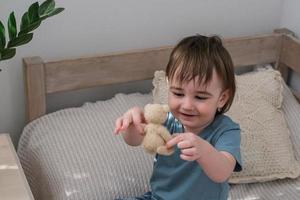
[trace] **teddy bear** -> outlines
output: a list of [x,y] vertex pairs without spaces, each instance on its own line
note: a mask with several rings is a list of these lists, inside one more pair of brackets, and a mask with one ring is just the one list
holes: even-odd
[[145,136],[142,142],[142,145],[146,152],[153,154],[157,153],[161,155],[170,155],[174,152],[173,148],[166,148],[165,144],[168,141],[172,138],[172,136],[168,130],[162,125],[165,122],[169,108],[167,105],[155,104],[147,104],[144,108],[144,115],[146,123],[147,123],[144,129]]

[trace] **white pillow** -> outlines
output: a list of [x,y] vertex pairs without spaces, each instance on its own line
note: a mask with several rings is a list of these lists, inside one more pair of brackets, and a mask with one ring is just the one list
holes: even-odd
[[130,147],[123,140],[121,135],[116,136],[112,134],[115,120],[128,109],[134,106],[138,106],[142,107],[148,103],[152,102],[152,98],[150,94],[141,95],[136,93],[131,95],[119,94],[107,101],[99,101],[95,103],[87,103],[81,107],[64,109],[44,116],[28,124],[25,128],[20,139],[18,150],[18,154],[25,173],[35,198],[36,199],[85,199],[89,200],[94,199],[108,200],[123,197],[131,197],[141,195],[149,189],[149,180],[152,170],[153,162],[153,158],[140,147]]

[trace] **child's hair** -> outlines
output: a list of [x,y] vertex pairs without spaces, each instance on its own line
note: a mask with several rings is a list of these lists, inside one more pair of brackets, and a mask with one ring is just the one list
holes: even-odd
[[197,76],[199,83],[207,84],[212,78],[212,75],[214,68],[222,82],[223,90],[228,89],[229,93],[229,98],[227,102],[223,107],[218,113],[223,113],[227,111],[230,107],[232,103],[234,96],[236,88],[235,82],[233,62],[229,53],[222,44],[221,38],[217,36],[210,36],[210,37],[199,35],[183,38],[175,47],[171,53],[169,61],[166,68],[166,75],[169,81],[174,78],[178,79],[179,84],[185,83],[195,79]]

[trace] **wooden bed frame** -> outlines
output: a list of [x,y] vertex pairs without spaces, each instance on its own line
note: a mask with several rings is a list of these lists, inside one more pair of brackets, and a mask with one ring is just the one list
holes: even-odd
[[[46,114],[46,95],[51,93],[68,91],[103,85],[117,84],[153,78],[154,71],[164,69],[167,63],[169,55],[172,49],[172,46],[149,49],[91,57],[49,62],[45,62],[39,57],[23,58],[27,116],[27,120],[31,121],[45,114]],[[235,67],[247,66],[251,65],[273,63],[277,69],[281,72],[284,78],[287,79],[289,69],[300,74],[300,40],[294,37],[293,33],[286,29],[276,29],[273,34],[225,39],[223,41],[226,47],[232,56]],[[300,95],[295,96],[300,100]]]

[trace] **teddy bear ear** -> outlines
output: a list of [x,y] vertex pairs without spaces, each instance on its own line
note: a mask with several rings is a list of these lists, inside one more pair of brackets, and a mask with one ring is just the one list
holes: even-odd
[[151,104],[147,104],[144,106],[144,110],[146,110],[150,105]]
[[170,110],[168,105],[163,105],[163,107],[164,111],[169,112]]

